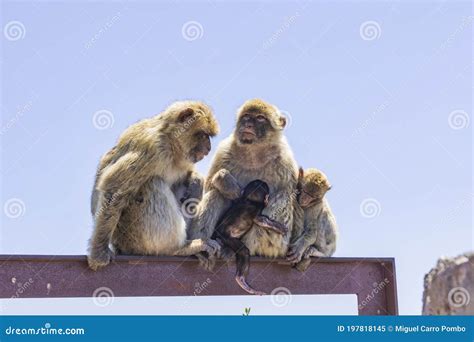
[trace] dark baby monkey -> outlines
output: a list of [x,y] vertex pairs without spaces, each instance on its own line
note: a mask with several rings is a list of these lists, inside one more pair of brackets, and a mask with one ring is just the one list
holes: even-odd
[[236,254],[236,281],[242,289],[251,294],[264,295],[265,293],[254,289],[247,283],[246,278],[248,276],[250,263],[250,251],[240,239],[252,228],[254,223],[258,225],[260,229],[270,230],[279,234],[286,234],[288,230],[286,226],[275,221],[261,214],[268,203],[269,191],[269,186],[264,182],[260,180],[254,180],[245,187],[240,197],[232,203],[231,207],[227,210],[219,220],[213,235],[213,238],[219,241],[225,248],[229,248]]

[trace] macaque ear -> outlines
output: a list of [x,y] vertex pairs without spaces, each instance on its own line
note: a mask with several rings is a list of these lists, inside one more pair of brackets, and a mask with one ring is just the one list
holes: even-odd
[[287,124],[287,120],[284,116],[280,116],[279,119],[279,125],[281,129],[285,128],[286,124]]
[[191,108],[186,108],[179,113],[178,118],[178,122],[184,123],[185,122],[191,118],[194,114],[194,110]]
[[298,180],[301,181],[304,179],[304,170],[301,166],[299,169]]
[[327,191],[331,190],[332,189],[332,185],[329,186]]

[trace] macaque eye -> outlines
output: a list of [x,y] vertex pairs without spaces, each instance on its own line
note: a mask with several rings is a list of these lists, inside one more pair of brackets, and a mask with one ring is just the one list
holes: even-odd
[[265,122],[266,120],[265,116],[261,115],[258,115],[257,117],[257,121],[261,122]]

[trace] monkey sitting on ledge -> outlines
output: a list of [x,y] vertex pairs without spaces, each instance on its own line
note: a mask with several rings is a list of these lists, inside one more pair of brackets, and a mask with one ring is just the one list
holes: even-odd
[[241,239],[252,227],[255,222],[259,228],[271,231],[282,235],[288,233],[288,228],[284,225],[277,222],[263,215],[262,211],[268,203],[269,193],[269,186],[264,182],[260,180],[254,180],[245,187],[241,195],[222,216],[219,220],[216,227],[212,238],[223,244],[224,248],[229,248],[236,254],[236,281],[242,289],[251,294],[264,295],[265,293],[254,289],[247,283],[246,278],[248,276],[250,264],[250,252]]
[[304,272],[309,266],[311,261],[309,257],[327,257],[331,256],[335,253],[338,231],[336,221],[330,207],[324,197],[327,192],[332,188],[325,174],[317,169],[308,169],[305,171],[300,167],[298,184],[297,188],[299,193],[297,201],[304,214],[297,223],[300,227],[297,229],[304,228],[303,232],[290,247],[287,255],[287,259],[290,263],[295,264],[297,269]]

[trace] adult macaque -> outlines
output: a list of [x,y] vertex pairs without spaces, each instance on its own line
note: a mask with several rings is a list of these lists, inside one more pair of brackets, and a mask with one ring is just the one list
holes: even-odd
[[[190,233],[192,238],[207,238],[211,237],[218,220],[229,207],[232,200],[237,198],[240,194],[242,186],[258,178],[267,183],[270,189],[270,196],[268,206],[263,209],[263,214],[272,219],[288,227],[292,227],[294,198],[293,194],[297,183],[298,168],[290,148],[282,132],[286,124],[286,120],[275,106],[258,99],[246,101],[238,111],[236,127],[232,135],[220,143],[209,172],[205,184],[205,193],[199,206],[197,215],[192,221]],[[242,239],[252,255],[258,255],[270,257],[285,256],[291,234],[291,228],[287,233],[282,235],[272,231],[261,229],[254,223],[253,227]],[[212,262],[206,266],[212,267]]]
[[[217,134],[218,126],[210,108],[202,102],[192,101],[181,101],[173,104],[157,116],[143,120],[131,126],[121,135],[116,146],[104,155],[99,164],[92,196],[92,212],[94,216],[94,231],[90,241],[88,260],[90,267],[95,270],[109,263],[113,253],[152,255],[191,255],[203,251],[213,254],[220,248],[216,242],[198,239],[194,240],[187,240],[186,224],[181,211],[179,200],[191,196],[190,191],[200,196],[199,184],[200,178],[194,170],[194,164],[206,156],[211,148],[210,138]],[[184,187],[183,194],[178,195],[175,191]],[[108,245],[114,246],[112,251]]]

